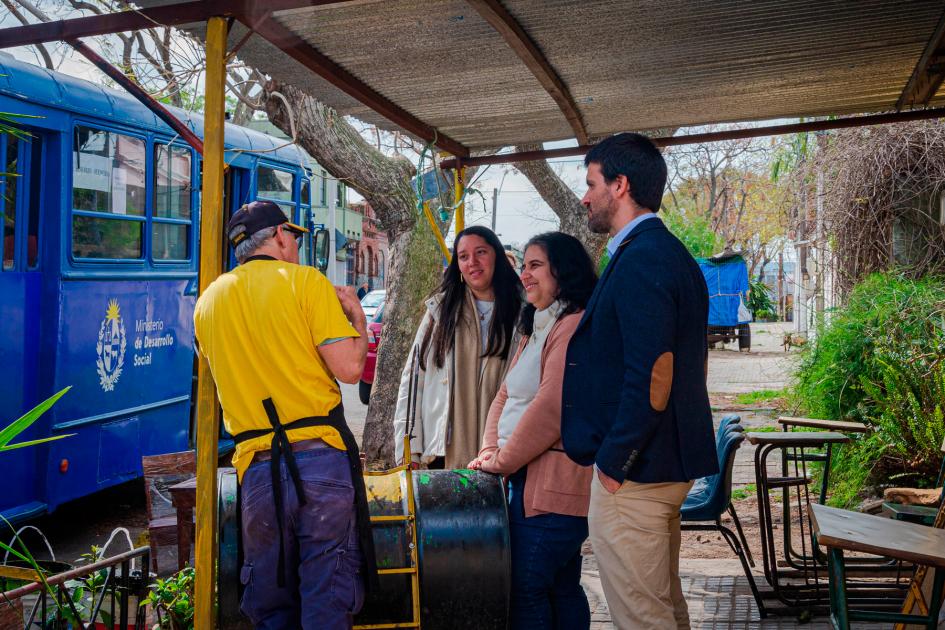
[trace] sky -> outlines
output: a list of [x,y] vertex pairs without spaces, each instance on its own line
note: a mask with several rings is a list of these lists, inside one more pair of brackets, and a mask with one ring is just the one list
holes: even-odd
[[[483,173],[477,173],[477,187],[485,193],[485,208],[481,198],[475,196],[467,204],[467,225],[482,225],[491,227],[492,192],[498,188],[496,220],[496,231],[503,243],[522,245],[534,235],[551,230],[557,229],[557,218],[526,177],[509,165],[492,165]],[[582,155],[548,160],[561,178],[581,197],[585,191],[585,169]],[[576,146],[576,141],[544,143],[546,149]]]

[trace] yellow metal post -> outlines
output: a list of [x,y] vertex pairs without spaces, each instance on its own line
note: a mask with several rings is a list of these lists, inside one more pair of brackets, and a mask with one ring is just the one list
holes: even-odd
[[[213,17],[208,20],[206,38],[206,73],[204,127],[204,148],[200,242],[200,260],[199,281],[201,294],[222,271],[222,263],[224,143],[224,88],[227,24],[225,18]],[[201,357],[198,372],[196,427],[197,479],[195,564],[195,630],[213,630],[216,626],[215,598],[217,546],[217,468],[219,425],[220,421],[214,385],[207,361]]]
[[451,255],[448,247],[438,225],[435,220],[429,206],[429,202],[423,202],[423,211],[434,236],[438,243],[442,253],[448,264],[451,258]]
[[465,166],[454,170],[454,201],[456,221],[456,234],[465,229],[465,205],[463,201],[465,193]]

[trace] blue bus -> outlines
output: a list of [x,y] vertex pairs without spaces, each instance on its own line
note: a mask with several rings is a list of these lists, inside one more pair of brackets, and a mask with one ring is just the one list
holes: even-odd
[[[0,496],[0,515],[13,522],[35,517],[68,501],[141,476],[141,456],[186,450],[191,443],[194,354],[192,313],[197,293],[201,157],[147,108],[129,95],[18,61],[0,53],[0,111],[23,115],[20,126],[29,137],[0,135],[0,207],[4,234],[0,247],[0,396],[3,426],[63,387],[73,387],[21,440],[75,433],[69,438],[0,455],[0,466],[6,485]],[[294,223],[312,225],[311,182],[306,154],[284,141],[234,125],[226,125],[225,219],[242,204],[257,197],[276,201]],[[202,137],[202,118],[178,109],[173,112]],[[312,265],[315,242],[310,237],[303,247],[302,260]]]

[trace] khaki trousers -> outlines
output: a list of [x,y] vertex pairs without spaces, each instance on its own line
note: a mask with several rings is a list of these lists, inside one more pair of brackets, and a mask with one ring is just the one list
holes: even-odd
[[589,514],[589,535],[599,567],[603,590],[614,624],[618,630],[690,628],[687,605],[682,592],[679,574],[680,526],[680,508],[693,482],[638,483],[627,480],[616,493],[610,494],[601,484],[595,471],[591,491]]

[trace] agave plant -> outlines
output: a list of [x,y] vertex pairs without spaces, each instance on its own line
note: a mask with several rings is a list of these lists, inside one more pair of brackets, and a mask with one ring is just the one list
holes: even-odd
[[0,453],[7,451],[57,440],[72,436],[76,434],[65,434],[10,444],[12,440],[31,426],[46,411],[72,387],[67,386],[32,409],[0,431]]
[[25,118],[40,118],[40,116],[33,115],[19,114],[4,112],[0,112],[0,134],[9,134],[21,139],[25,140],[29,138],[29,134],[25,131],[16,125],[18,119]]
[[[8,426],[0,430],[0,453],[26,447],[70,437],[76,434],[68,434],[25,441],[11,444],[12,440],[22,433],[35,423],[42,414],[46,411],[72,387],[67,386],[27,412]],[[13,557],[28,564],[36,573],[46,589],[53,595],[53,591],[46,582],[45,574],[19,536],[15,536],[15,541],[19,545],[19,550],[0,541],[0,550]],[[6,527],[12,529],[10,523],[0,515],[0,519]]]

